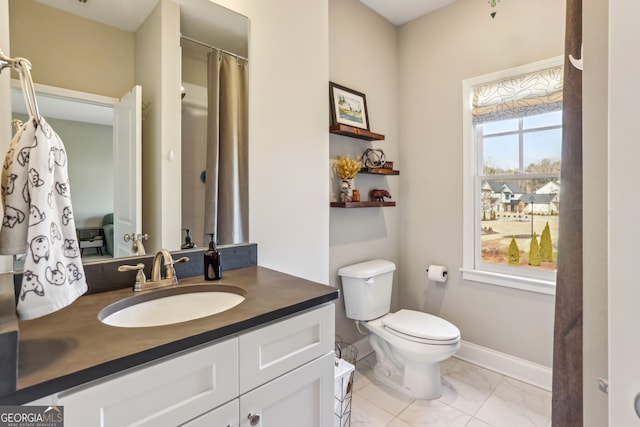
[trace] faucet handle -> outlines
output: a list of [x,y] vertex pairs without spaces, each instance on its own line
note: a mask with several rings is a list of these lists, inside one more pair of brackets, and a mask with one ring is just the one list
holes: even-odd
[[143,263],[139,263],[135,265],[121,265],[117,268],[119,272],[129,271],[133,271],[137,270],[136,279],[134,290],[142,285],[146,283],[146,277],[144,271],[145,266]]
[[174,260],[170,255],[169,257],[170,263],[166,265],[165,266],[165,278],[170,278],[175,279],[173,284],[177,284],[177,280],[175,272],[174,264],[178,263],[187,262],[189,261],[189,257],[182,257]]

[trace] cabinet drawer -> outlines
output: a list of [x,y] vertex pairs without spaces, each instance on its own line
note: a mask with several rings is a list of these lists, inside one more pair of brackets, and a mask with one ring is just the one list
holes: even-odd
[[327,304],[321,307],[272,324],[239,336],[240,362],[240,393],[244,393],[325,354],[333,349],[334,337],[334,304]]
[[237,338],[232,338],[149,366],[92,384],[61,393],[58,398],[58,404],[65,406],[65,427],[111,426],[118,427],[131,425],[142,426],[177,425],[193,419],[213,408],[238,397],[238,347]]

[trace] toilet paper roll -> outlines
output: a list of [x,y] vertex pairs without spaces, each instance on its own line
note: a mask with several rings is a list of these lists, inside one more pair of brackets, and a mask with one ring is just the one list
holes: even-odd
[[445,282],[447,279],[447,275],[448,275],[446,266],[438,265],[430,265],[428,269],[428,279],[432,281],[439,282]]

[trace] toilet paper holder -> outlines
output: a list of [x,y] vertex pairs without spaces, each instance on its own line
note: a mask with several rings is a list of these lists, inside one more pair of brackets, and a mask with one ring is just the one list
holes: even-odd
[[442,265],[438,265],[432,264],[426,269],[428,278],[429,280],[437,282],[445,282],[448,277],[448,270],[446,266]]
[[[444,271],[443,274],[443,276],[447,277],[446,276],[448,275],[448,271]],[[427,268],[426,270],[427,274],[429,272],[429,268]]]

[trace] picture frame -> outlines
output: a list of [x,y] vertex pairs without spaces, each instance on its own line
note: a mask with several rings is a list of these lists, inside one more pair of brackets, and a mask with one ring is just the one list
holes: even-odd
[[342,124],[370,131],[368,116],[365,94],[340,85],[333,82],[329,82],[330,107],[331,111],[331,126]]

